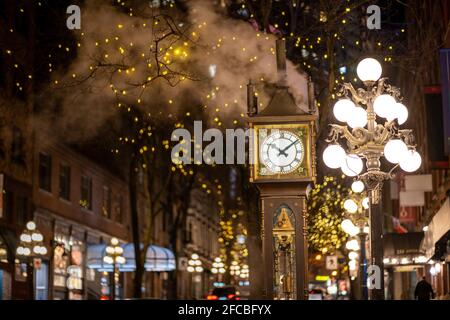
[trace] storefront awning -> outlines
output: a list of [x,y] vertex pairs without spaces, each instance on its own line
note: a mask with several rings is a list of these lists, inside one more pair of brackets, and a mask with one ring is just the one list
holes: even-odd
[[394,257],[414,255],[423,255],[423,253],[420,249],[420,245],[424,235],[423,232],[411,232],[402,234],[394,233],[389,233],[384,235],[383,240],[384,253],[384,257]]
[[422,242],[421,247],[426,253],[427,258],[430,259],[435,255],[436,244],[445,236],[450,229],[450,198],[447,197],[444,203],[439,210],[434,216],[428,226],[428,230],[425,232],[425,236]]
[[[154,245],[148,247],[146,254],[145,265],[146,271],[158,272],[175,270],[176,267],[174,253],[169,249]],[[87,267],[93,269],[97,269],[100,271],[107,271],[111,272],[113,269],[112,265],[103,262],[103,258],[106,253],[107,244],[99,244],[97,245],[89,245],[87,249]],[[124,249],[123,257],[124,256],[127,262],[118,268],[122,272],[131,272],[136,269],[136,265],[134,251],[134,244],[124,244],[120,246]]]

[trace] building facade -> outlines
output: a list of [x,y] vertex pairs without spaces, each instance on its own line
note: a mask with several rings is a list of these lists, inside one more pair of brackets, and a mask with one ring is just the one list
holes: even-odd
[[[35,278],[42,281],[36,289],[36,297],[55,299],[78,299],[97,298],[105,294],[107,281],[102,273],[88,268],[87,253],[89,246],[102,243],[107,243],[112,236],[116,237],[125,242],[129,242],[128,203],[128,187],[126,182],[113,175],[99,166],[62,145],[54,144],[48,146],[37,141],[35,151],[35,166],[33,190],[34,218],[39,228],[43,233],[52,254],[48,261],[41,263],[42,274],[37,273]],[[48,293],[39,293],[47,287]],[[46,268],[50,271],[46,280]]]
[[[3,298],[68,299],[76,299],[99,298],[105,291],[108,283],[104,274],[88,268],[86,257],[89,245],[108,242],[111,237],[115,236],[125,242],[129,240],[128,208],[128,189],[127,183],[69,148],[59,144],[43,144],[37,139],[31,159],[26,165],[33,170],[29,178],[22,182],[10,176],[7,169],[1,174],[3,195],[0,219],[1,234],[6,253],[2,263],[4,274],[9,276],[10,295]],[[34,220],[44,237],[44,244],[49,252],[31,270],[27,265],[28,261],[22,261],[15,256],[15,248],[18,242],[18,237],[28,220]]]
[[[211,272],[212,265],[215,258],[219,257],[220,249],[218,240],[219,210],[216,201],[201,189],[195,189],[191,194],[192,199],[190,209],[189,207],[185,225],[182,231],[179,247],[178,274],[178,297],[182,299],[204,299],[213,285],[218,279],[218,275]],[[188,263],[193,254],[198,254],[203,270],[202,272],[188,272]]]

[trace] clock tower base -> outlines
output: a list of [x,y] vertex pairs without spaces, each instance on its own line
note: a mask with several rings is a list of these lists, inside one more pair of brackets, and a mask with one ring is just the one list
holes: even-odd
[[306,191],[307,183],[303,182],[276,183],[257,184],[261,194],[262,222],[261,232],[263,253],[264,281],[264,295],[266,299],[285,300],[305,300],[309,297],[307,292],[308,278],[308,269],[307,222]]

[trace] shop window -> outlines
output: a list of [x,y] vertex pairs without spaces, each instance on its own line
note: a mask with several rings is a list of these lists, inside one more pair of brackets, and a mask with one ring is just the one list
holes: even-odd
[[81,300],[83,297],[83,285],[84,281],[83,274],[83,246],[80,241],[76,241],[77,244],[72,244],[70,252],[70,265],[67,269],[67,273],[68,277],[66,282],[69,293],[68,299],[73,300]]
[[15,278],[14,276],[15,281],[19,281],[22,282],[26,281],[27,277],[28,277],[27,270],[27,263],[16,260],[15,263]]
[[19,128],[15,127],[14,126],[12,133],[12,139],[11,152],[12,162],[16,163],[17,164],[24,165],[25,163],[24,144],[24,140],[22,132]]
[[53,287],[65,288],[66,284],[66,280],[68,263],[68,256],[65,250],[65,244],[59,243],[54,247],[53,266]]
[[48,263],[46,262],[42,262],[39,268],[35,270],[35,299],[38,300],[47,300],[48,298]]
[[92,210],[92,178],[87,176],[82,176],[81,179],[81,193],[80,206],[85,209]]
[[52,156],[41,153],[39,155],[39,187],[44,190],[51,192],[51,157]]
[[59,180],[59,197],[66,200],[70,200],[70,191],[71,175],[71,171],[70,166],[62,164],[60,165]]
[[102,215],[107,218],[110,219],[111,217],[111,191],[109,187],[105,186],[103,186],[103,190],[102,207]]
[[11,287],[12,281],[10,272],[0,269],[0,300],[11,300],[11,294],[12,292]]

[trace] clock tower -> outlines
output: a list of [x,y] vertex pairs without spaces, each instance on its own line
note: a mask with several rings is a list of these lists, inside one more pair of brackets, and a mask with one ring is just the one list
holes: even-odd
[[250,149],[253,157],[253,163],[250,168],[251,172],[251,182],[255,183],[260,191],[262,228],[261,232],[263,256],[265,299],[295,299],[302,300],[307,299],[307,263],[308,259],[306,191],[308,185],[315,180],[315,137],[317,116],[315,112],[314,97],[312,83],[304,78],[304,91],[306,96],[297,104],[287,85],[285,46],[284,40],[278,39],[276,43],[278,82],[274,85],[272,97],[266,108],[259,112],[254,87],[250,80],[248,87],[248,125],[253,129]]

